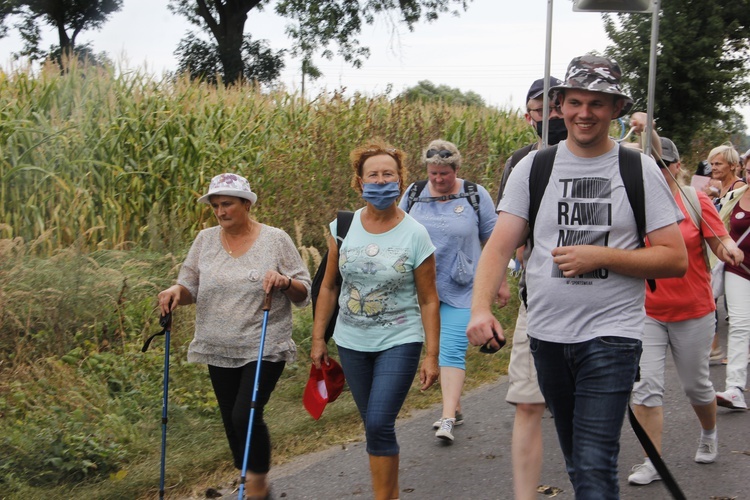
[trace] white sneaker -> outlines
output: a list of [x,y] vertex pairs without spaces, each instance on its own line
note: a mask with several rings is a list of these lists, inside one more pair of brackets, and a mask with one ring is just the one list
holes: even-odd
[[[457,411],[455,415],[455,421],[454,426],[458,426],[463,424],[464,423],[464,419],[463,414],[459,411]],[[433,423],[433,429],[438,429],[442,426],[442,418]]]
[[440,428],[436,432],[435,436],[440,439],[446,440],[452,442],[454,439],[452,432],[454,426],[455,420],[454,418],[445,418],[447,419],[442,419]]
[[731,387],[723,392],[719,392],[716,394],[717,400],[717,404],[720,406],[732,409],[745,410],[748,408],[742,391],[739,387]]
[[653,465],[650,459],[646,459],[644,463],[636,465],[631,469],[631,473],[628,477],[628,483],[635,485],[646,485],[657,480],[661,480],[660,476]]
[[713,463],[717,457],[718,449],[718,435],[715,433],[713,437],[709,438],[702,435],[699,441],[699,446],[695,456],[695,462],[699,463],[708,464]]

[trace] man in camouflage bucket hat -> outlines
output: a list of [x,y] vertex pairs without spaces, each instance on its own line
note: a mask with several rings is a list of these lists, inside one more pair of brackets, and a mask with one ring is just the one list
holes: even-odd
[[[589,55],[572,60],[564,84],[553,87],[569,136],[555,147],[552,170],[534,222],[533,248],[526,262],[527,302],[527,332],[542,394],[552,414],[576,499],[619,499],[619,487],[617,475],[620,431],[641,355],[641,339],[644,322],[645,278],[681,277],[687,269],[687,252],[677,223],[683,218],[655,161],[640,153],[648,247],[639,248],[640,239],[619,167],[619,145],[609,137],[610,121],[623,115],[633,102],[620,91],[620,69],[614,61]],[[494,231],[482,253],[476,273],[468,335],[472,345],[482,345],[493,339],[493,330],[502,336],[503,329],[490,310],[518,243],[529,238],[530,187],[529,180],[536,152],[531,152],[513,169],[498,207],[499,213]]]
[[615,119],[627,114],[633,106],[633,100],[622,92],[620,88],[621,70],[616,61],[602,57],[588,54],[573,59],[568,67],[565,82],[550,88],[550,97],[552,101],[556,101],[560,93],[566,89],[577,89],[603,93],[621,97],[623,101],[623,107]]

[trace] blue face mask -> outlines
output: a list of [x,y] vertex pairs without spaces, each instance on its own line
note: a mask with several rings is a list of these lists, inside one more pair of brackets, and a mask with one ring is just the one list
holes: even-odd
[[397,200],[400,194],[400,191],[398,182],[390,182],[385,184],[371,183],[364,183],[362,196],[365,201],[370,203],[376,208],[380,210],[385,210]]

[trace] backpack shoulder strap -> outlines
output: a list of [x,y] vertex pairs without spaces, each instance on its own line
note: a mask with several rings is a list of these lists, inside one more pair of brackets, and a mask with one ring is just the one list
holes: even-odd
[[[643,185],[643,171],[641,157],[641,153],[635,150],[620,146],[618,156],[619,170],[623,183],[625,187],[628,199],[635,217],[636,225],[641,247],[645,246],[646,225],[645,202],[645,193]],[[655,280],[647,278],[647,282],[652,291],[655,291],[656,285]]]
[[336,241],[339,248],[347,234],[353,220],[354,212],[348,211],[338,211],[337,216],[337,234]]
[[535,222],[545,190],[549,182],[557,150],[557,145],[541,150],[534,156],[530,172],[529,181],[529,218],[528,223],[530,228],[529,237],[529,244],[533,249],[533,235]]
[[419,196],[424,189],[428,181],[425,180],[414,182],[408,192],[406,212],[409,213],[412,207],[419,197]]
[[468,200],[477,214],[479,214],[480,199],[476,183],[464,180],[463,186],[463,190],[468,196]]
[[511,170],[516,166],[518,162],[530,153],[535,147],[538,143],[533,143],[517,150],[512,154],[510,162],[508,166]]

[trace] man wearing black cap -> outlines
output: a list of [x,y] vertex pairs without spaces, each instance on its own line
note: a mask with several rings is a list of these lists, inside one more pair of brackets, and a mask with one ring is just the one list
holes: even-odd
[[[609,137],[609,123],[627,112],[633,101],[620,91],[620,69],[616,62],[598,56],[588,55],[575,58],[568,67],[565,83],[551,87],[552,98],[558,101],[569,136],[554,150],[553,167],[533,221],[533,250],[526,262],[529,343],[544,398],[553,415],[566,466],[577,499],[619,499],[617,468],[620,430],[639,361],[644,319],[645,278],[681,277],[687,269],[687,254],[677,223],[683,218],[654,160],[640,154],[646,227],[650,246],[641,248],[641,241],[619,167],[619,145]],[[532,152],[518,163],[510,177],[499,206],[500,211],[495,229],[483,252],[476,275],[468,337],[474,346],[489,343],[494,347],[493,330],[500,336],[503,329],[490,310],[516,247],[529,237],[531,198],[529,180],[536,153]]]
[[[537,381],[537,374],[529,348],[529,341],[526,331],[526,306],[522,303],[519,308],[514,333],[508,373],[508,390],[505,401],[515,406],[515,414],[511,448],[515,499],[537,499],[537,489],[540,480],[543,457],[542,420],[546,405]],[[544,79],[539,79],[533,82],[527,93],[525,121],[537,131],[538,141],[516,151],[507,161],[503,171],[498,197],[498,202],[501,198],[510,173],[517,163],[530,152],[539,149],[542,143],[543,103]],[[551,146],[567,138],[567,132],[559,107],[550,101],[548,142]],[[550,76],[549,83],[550,87],[562,84],[562,80]],[[520,291],[525,285],[525,273],[522,273],[518,285]],[[519,261],[523,261],[523,246],[517,252]]]

